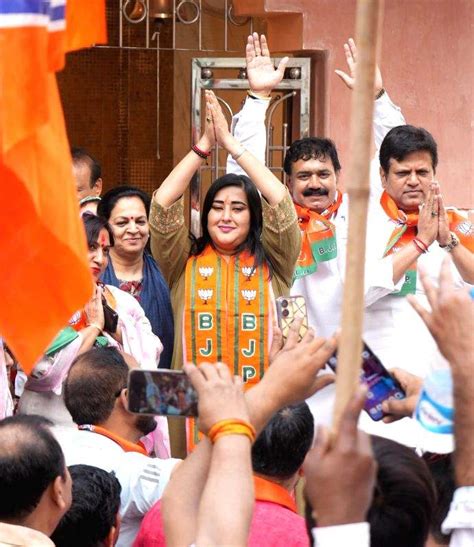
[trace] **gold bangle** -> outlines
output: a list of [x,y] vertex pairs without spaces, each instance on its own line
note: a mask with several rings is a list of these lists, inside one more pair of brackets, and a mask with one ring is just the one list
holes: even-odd
[[100,334],[103,330],[97,323],[90,323],[86,326],[88,327],[92,327],[98,330]]

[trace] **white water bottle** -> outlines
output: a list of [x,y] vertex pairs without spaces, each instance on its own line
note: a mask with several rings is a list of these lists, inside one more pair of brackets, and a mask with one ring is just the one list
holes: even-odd
[[433,452],[446,453],[451,452],[454,448],[453,434],[454,432],[454,417],[452,377],[450,367],[448,365],[431,370],[430,374],[425,379],[415,413],[415,417],[424,430],[423,449]]

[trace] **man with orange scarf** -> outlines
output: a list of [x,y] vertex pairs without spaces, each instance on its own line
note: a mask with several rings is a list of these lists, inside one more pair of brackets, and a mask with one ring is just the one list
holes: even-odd
[[[372,301],[366,308],[364,330],[364,339],[387,368],[400,367],[423,378],[435,367],[439,366],[443,359],[433,339],[420,318],[408,302],[406,295],[413,294],[428,307],[426,294],[418,279],[418,270],[423,269],[429,278],[436,284],[444,257],[449,253],[452,259],[452,273],[455,285],[460,289],[467,283],[474,284],[474,227],[470,221],[453,208],[445,208],[439,184],[436,180],[438,157],[436,141],[427,130],[409,125],[404,125],[392,129],[382,142],[379,155],[382,186],[379,190],[379,203],[369,209],[366,264],[368,268],[379,263],[390,263],[395,290]],[[419,437],[413,423],[407,418],[393,424],[375,423],[363,416],[360,423],[367,432],[384,436],[411,446],[418,446]]]
[[[385,152],[380,154],[380,177],[378,157],[372,163],[365,280],[365,296],[366,312],[364,339],[388,368],[403,367],[423,377],[439,354],[429,334],[403,296],[420,288],[416,283],[416,261],[425,262],[432,275],[437,276],[444,252],[439,245],[452,252],[455,264],[460,273],[457,283],[474,282],[473,256],[467,249],[472,249],[473,226],[455,211],[445,214],[437,183],[425,186],[425,194],[419,190],[420,182],[412,182],[415,207],[404,210],[404,202],[397,199],[397,180],[402,185],[404,178],[416,180],[420,176],[432,182],[437,162],[436,145],[433,140],[435,153],[428,165],[409,175],[395,166],[411,151],[396,150],[392,156],[387,150],[388,136],[407,127],[399,108],[392,103],[383,88],[381,74],[377,71],[375,82],[374,134],[376,148],[384,148]],[[340,194],[336,187],[341,166],[334,145],[329,139],[307,138],[294,142],[286,154],[285,169],[302,230],[303,244],[291,293],[305,296],[310,324],[323,336],[329,335],[339,326],[344,274],[347,233],[347,197]],[[257,114],[257,108],[281,80],[283,70],[275,71],[265,39],[255,34],[249,38],[246,51],[248,76],[251,90],[243,110],[234,119],[234,131],[239,140],[259,155],[264,155],[266,139],[261,137],[265,114],[265,103]],[[363,414],[361,421],[369,431],[412,445],[416,444],[416,432],[408,433],[406,424],[376,424]],[[334,388],[329,386],[308,401],[317,423],[331,421]],[[336,71],[349,88],[353,87],[357,52],[354,42],[350,40],[344,47],[350,75]],[[418,216],[418,208],[427,195],[427,206]],[[228,159],[228,170],[234,171],[233,161]],[[246,114],[249,101],[252,109],[251,116]],[[410,243],[418,233],[417,241]],[[408,282],[404,284],[405,271]],[[457,245],[457,237],[463,244]],[[428,246],[431,252],[424,253]]]
[[[348,217],[347,198],[338,187],[341,166],[334,142],[327,138],[307,137],[293,142],[286,152],[284,166],[288,185],[298,216],[302,237],[302,246],[296,267],[291,294],[305,296],[309,322],[321,336],[331,336],[339,326],[345,259],[345,249],[342,245],[341,240],[345,243]],[[247,72],[250,88],[244,107],[233,119],[232,128],[235,137],[263,161],[265,154],[265,116],[272,89],[280,83],[284,75],[285,58],[276,70],[271,59],[265,36],[255,33],[248,37],[246,49]],[[386,134],[391,128],[406,123],[399,108],[393,104],[384,88],[381,73],[377,67],[375,86],[374,123],[375,143],[377,150]],[[354,84],[357,50],[354,42],[351,38],[343,47],[350,74],[339,71],[335,71],[351,90]],[[389,267],[382,265],[377,268],[384,270],[376,278],[384,277],[388,280],[381,294],[386,294],[394,290]],[[240,168],[229,155],[227,163],[227,172],[240,173]],[[380,184],[378,172],[371,173],[371,187],[379,188]]]
[[[291,294],[305,296],[309,323],[321,336],[331,336],[340,325],[340,313],[342,302],[348,210],[347,196],[342,193],[338,187],[341,166],[335,145],[330,139],[308,137],[293,142],[286,153],[284,163],[287,182],[298,216],[302,237],[302,247],[295,271]],[[265,157],[265,115],[272,89],[278,85],[283,77],[285,60],[275,70],[265,38],[254,33],[248,40],[246,48],[247,74],[249,79],[250,89],[243,109],[234,117],[232,127],[235,137],[260,158]],[[375,146],[378,150],[384,137],[391,128],[406,123],[399,108],[393,104],[384,88],[381,74],[377,67],[375,82],[374,125]],[[367,287],[367,302],[394,291],[390,263],[377,261],[369,271]],[[309,402],[317,425],[330,423],[334,398],[334,386],[329,386],[314,396],[314,401]],[[335,71],[351,90],[354,84],[357,50],[354,42],[351,38],[343,47],[350,74],[339,71]],[[381,186],[377,168],[371,171],[371,203],[378,198],[377,189]],[[239,168],[229,155],[227,163],[227,172],[239,172]]]

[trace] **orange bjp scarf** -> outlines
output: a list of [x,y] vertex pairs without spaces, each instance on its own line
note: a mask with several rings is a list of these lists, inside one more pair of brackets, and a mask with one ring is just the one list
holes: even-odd
[[266,265],[254,269],[254,257],[247,253],[231,256],[228,262],[211,247],[207,246],[201,255],[192,257],[187,261],[185,277],[185,298],[184,321],[186,359],[196,364],[221,361],[227,364],[234,375],[240,375],[247,387],[258,382],[263,375],[268,365],[268,344],[270,303],[269,272]]
[[[254,268],[254,257],[245,252],[230,257],[228,261],[208,245],[200,255],[191,257],[187,262],[185,276],[184,339],[184,360],[198,365],[204,362],[214,363],[219,361],[227,364],[233,374],[241,376],[246,388],[253,386],[261,379],[268,366],[269,323],[271,316],[271,297],[268,265],[264,265]],[[192,447],[197,440],[197,429],[191,426],[188,430],[188,448]]]
[[314,273],[317,269],[318,263],[328,261],[337,257],[337,250],[336,231],[331,219],[339,208],[342,202],[342,194],[338,191],[335,200],[323,213],[318,213],[294,203],[302,233],[302,245],[295,269],[294,278],[297,279]]
[[[399,209],[397,205],[387,192],[384,191],[380,200],[382,207],[387,215],[396,225],[390,237],[383,255],[384,257],[393,254],[406,245],[411,243],[416,236],[418,231],[417,227],[419,215],[418,213],[406,213]],[[460,243],[474,253],[474,230],[471,222],[454,211],[447,211],[449,226],[450,231],[454,232],[460,239]],[[400,291],[393,294],[397,296],[403,296],[416,293],[417,279],[417,260],[414,266],[408,269],[405,273],[405,281]]]
[[135,443],[131,442],[100,426],[94,425],[85,424],[78,426],[79,430],[87,431],[99,434],[106,437],[110,439],[120,446],[124,452],[136,452],[148,456],[148,454],[144,446],[141,442]]

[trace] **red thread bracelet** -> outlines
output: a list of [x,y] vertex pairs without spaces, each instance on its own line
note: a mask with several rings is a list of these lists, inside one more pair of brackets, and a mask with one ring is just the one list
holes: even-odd
[[197,155],[204,159],[206,159],[211,155],[211,151],[206,152],[200,149],[197,145],[193,145],[191,148]]
[[421,246],[417,241],[413,240],[412,241],[415,247],[418,252],[418,253],[423,254],[425,253],[424,249]]
[[417,237],[415,237],[413,241],[420,245],[423,250],[424,253],[428,252],[428,247],[422,240]]

